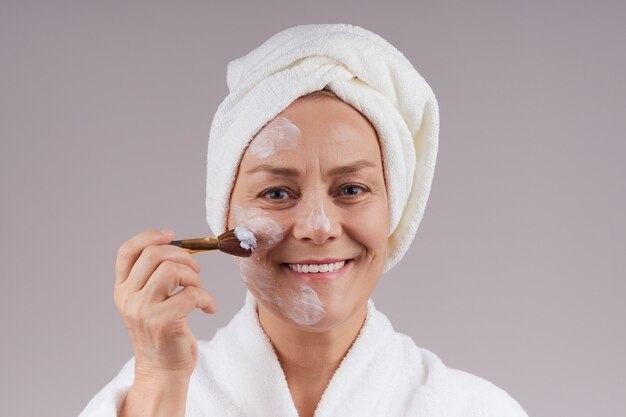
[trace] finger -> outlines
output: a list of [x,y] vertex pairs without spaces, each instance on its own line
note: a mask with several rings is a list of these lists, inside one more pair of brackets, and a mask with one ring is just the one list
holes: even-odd
[[124,282],[129,291],[137,291],[144,287],[147,282],[160,264],[167,260],[182,264],[187,265],[197,272],[200,272],[200,267],[197,262],[187,250],[173,245],[155,245],[149,246],[143,250],[141,254],[131,269],[128,279]]
[[155,245],[166,244],[172,241],[174,236],[174,232],[168,234],[158,230],[149,230],[140,233],[130,238],[119,247],[116,258],[115,270],[116,280],[116,284],[120,284],[128,278],[130,271],[144,249],[151,245]]
[[198,308],[206,313],[213,314],[217,311],[217,307],[212,296],[206,291],[198,287],[192,286],[187,286],[177,293],[173,295],[158,305],[163,308],[172,313],[177,318],[183,318],[188,316],[194,308]]
[[201,288],[203,287],[197,272],[187,265],[175,262],[169,260],[165,260],[158,266],[145,285],[139,292],[146,295],[149,300],[159,302],[167,299],[174,290],[179,286],[186,287],[191,286]]

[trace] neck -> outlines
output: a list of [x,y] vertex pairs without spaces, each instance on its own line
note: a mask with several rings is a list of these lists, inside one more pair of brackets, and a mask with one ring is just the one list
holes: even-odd
[[326,386],[353,343],[364,323],[367,312],[367,303],[360,307],[358,311],[342,323],[330,329],[320,331],[308,329],[291,323],[285,318],[276,317],[274,313],[267,310],[260,302],[258,308],[260,323],[273,345],[286,378],[291,388],[295,385],[310,387],[321,387],[322,391]]

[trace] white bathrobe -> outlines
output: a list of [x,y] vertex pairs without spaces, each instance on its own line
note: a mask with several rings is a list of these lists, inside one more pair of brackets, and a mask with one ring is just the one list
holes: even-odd
[[[395,331],[387,317],[376,309],[370,298],[365,323],[359,335],[333,376],[316,409],[315,417],[365,416],[474,417],[528,417],[519,404],[503,390],[486,380],[463,371],[446,367],[436,355],[426,349],[417,347],[411,338]],[[255,298],[247,291],[245,304],[226,327],[219,329],[211,341],[198,341],[198,363],[191,377],[186,408],[186,417],[220,417],[237,416],[298,417],[297,411],[289,391],[286,379],[269,339],[259,324]],[[117,416],[134,377],[134,357],[123,366],[117,376],[89,402],[79,417],[108,417]]]

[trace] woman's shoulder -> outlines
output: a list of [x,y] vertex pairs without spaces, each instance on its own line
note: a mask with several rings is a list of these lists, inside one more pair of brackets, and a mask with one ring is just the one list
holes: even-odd
[[464,403],[464,409],[471,411],[471,415],[475,415],[499,417],[507,416],[516,417],[528,417],[528,415],[517,401],[505,390],[486,379],[477,375],[461,370],[452,368],[448,368],[449,376],[454,382],[451,386],[456,392],[457,396],[463,395]]
[[433,352],[425,348],[417,346],[411,337],[400,333],[395,334],[405,347],[405,352],[412,352],[413,361],[421,376],[420,390],[428,390],[433,398],[437,398],[437,403],[446,409],[445,415],[457,416],[506,417],[529,417],[521,405],[507,392],[487,379],[463,370],[449,367]]

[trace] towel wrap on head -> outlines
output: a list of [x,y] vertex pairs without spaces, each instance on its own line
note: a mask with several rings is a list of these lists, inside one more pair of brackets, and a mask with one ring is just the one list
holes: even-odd
[[361,27],[347,24],[307,24],[289,28],[274,35],[257,48],[245,55],[228,63],[227,70],[228,95],[218,107],[211,127],[208,146],[206,212],[208,225],[216,235],[226,231],[229,201],[240,161],[248,144],[259,130],[297,99],[314,91],[325,89],[330,90],[365,116],[376,130],[381,148],[390,212],[387,255],[384,272],[392,268],[408,250],[423,216],[430,191],[437,155],[439,127],[439,108],[432,89],[404,55],[382,37]]

